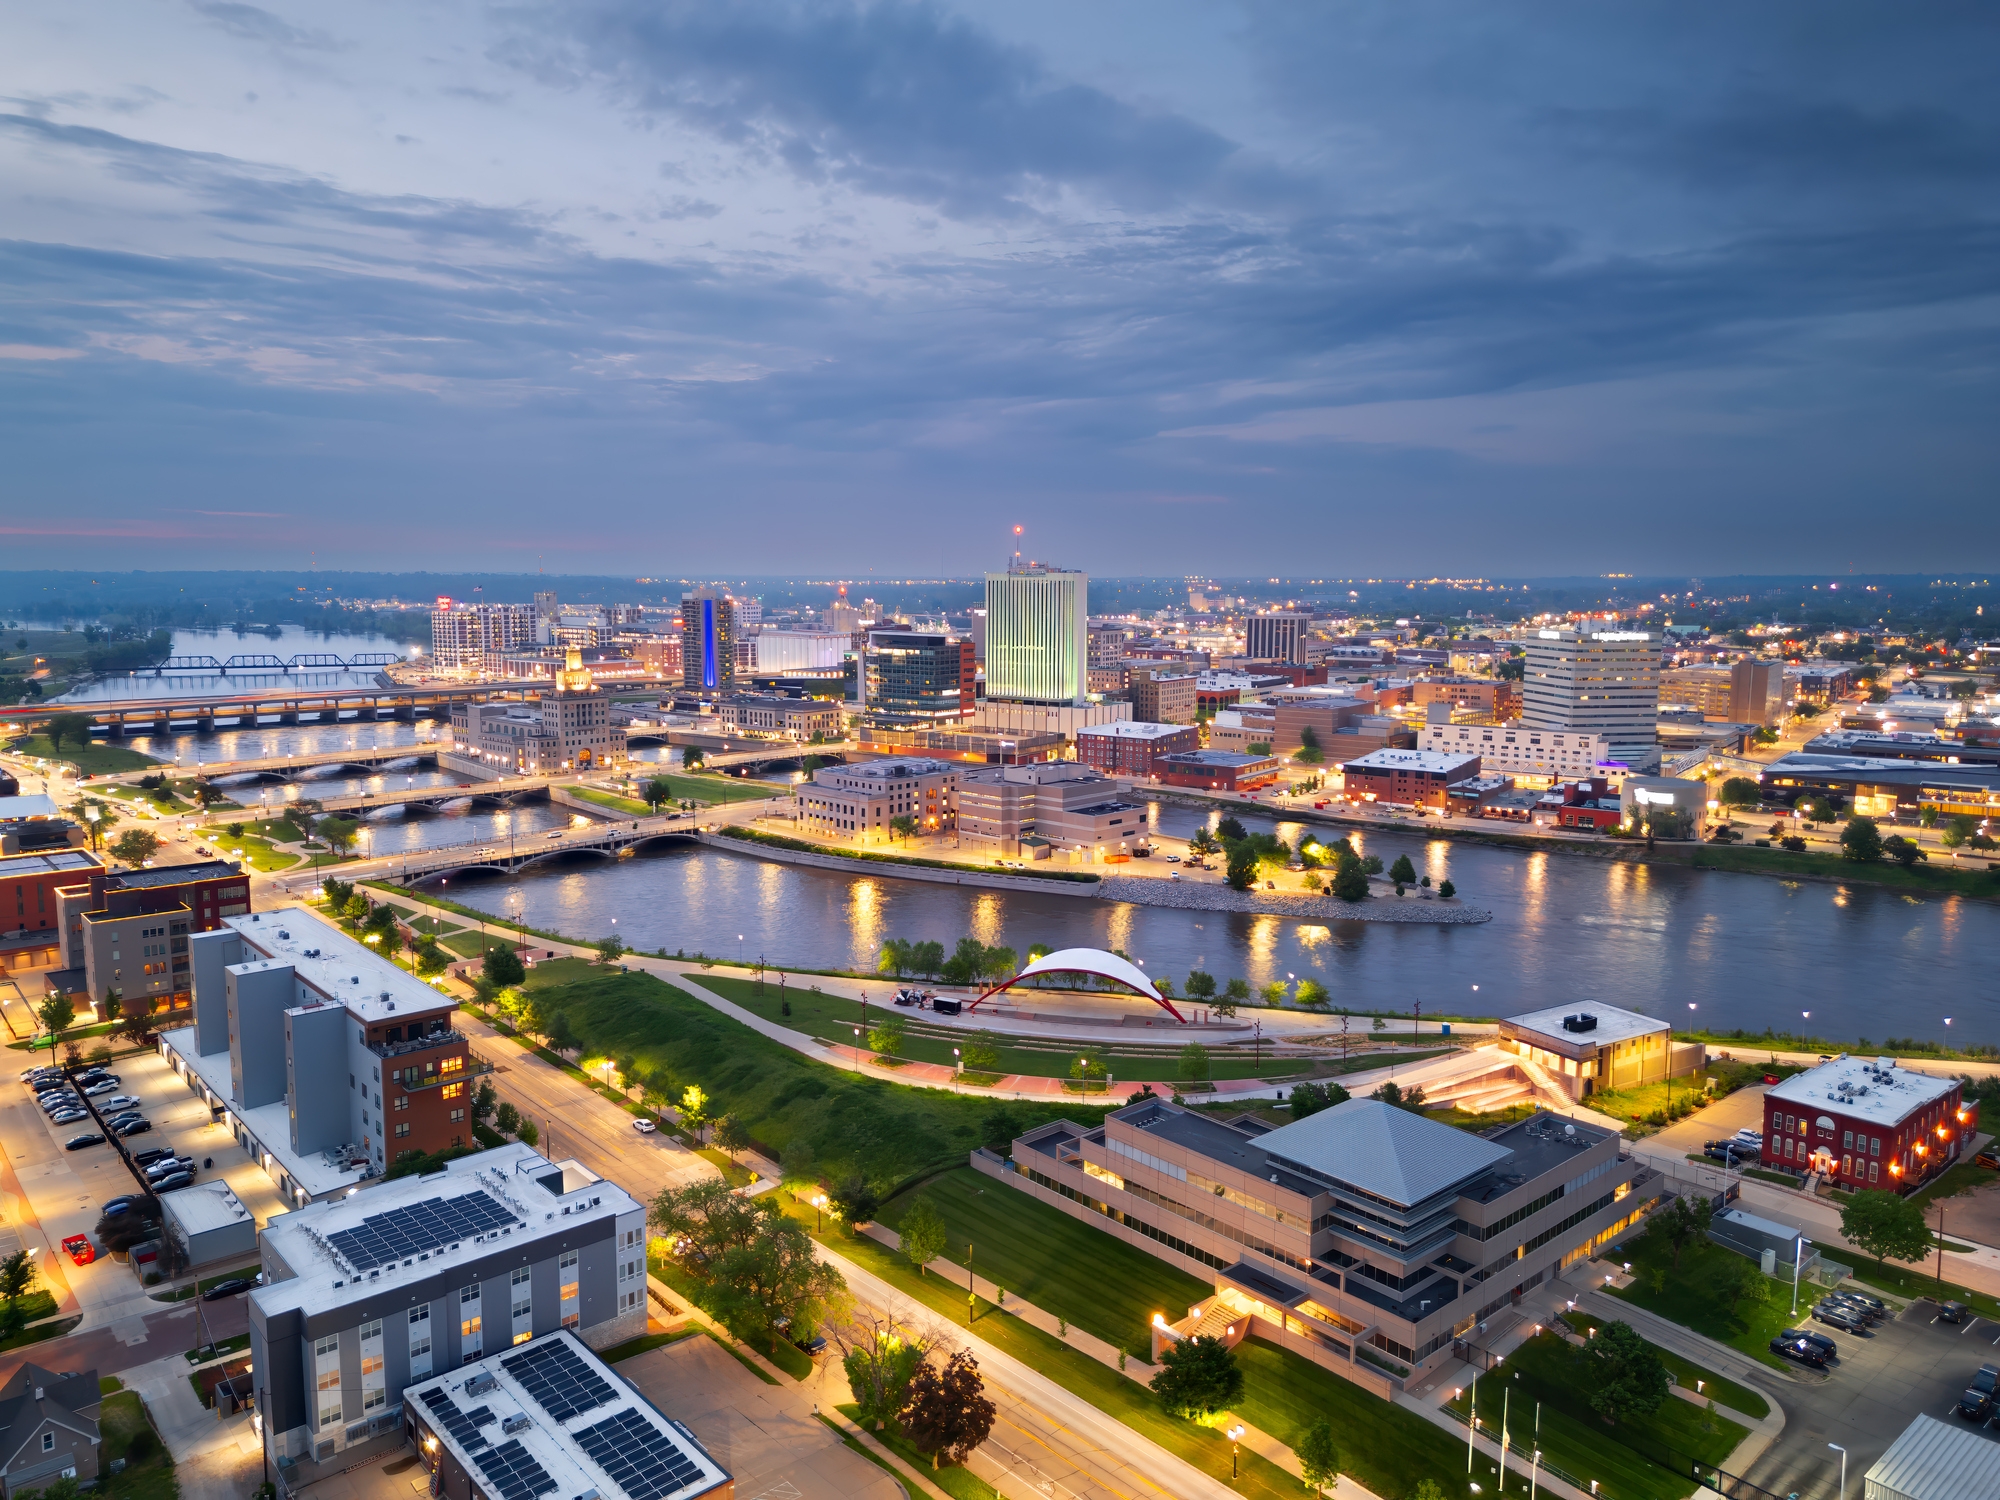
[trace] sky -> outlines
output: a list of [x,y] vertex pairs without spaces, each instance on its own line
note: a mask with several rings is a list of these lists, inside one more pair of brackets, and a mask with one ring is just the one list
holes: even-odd
[[2000,10],[1990,5],[1435,3],[1226,4],[1197,0],[685,5],[662,0],[521,4],[101,0],[0,12],[0,567],[475,568],[674,576],[819,571],[968,575],[1025,555],[1102,574],[1442,576],[1964,569],[2000,563]]

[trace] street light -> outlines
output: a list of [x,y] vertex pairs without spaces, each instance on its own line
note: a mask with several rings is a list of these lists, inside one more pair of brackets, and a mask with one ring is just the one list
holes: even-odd
[[1245,1429],[1243,1425],[1237,1424],[1230,1429],[1228,1435],[1232,1443],[1232,1482],[1238,1478],[1238,1464],[1239,1442],[1244,1433]]
[[1841,1453],[1840,1468],[1839,1500],[1844,1500],[1845,1492],[1845,1479],[1847,1452],[1843,1446],[1835,1443],[1829,1442],[1827,1446]]

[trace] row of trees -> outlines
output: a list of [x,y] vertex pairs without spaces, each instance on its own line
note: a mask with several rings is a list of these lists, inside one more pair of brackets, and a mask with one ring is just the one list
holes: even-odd
[[[961,938],[948,957],[940,942],[891,938],[883,944],[878,961],[878,972],[901,978],[916,976],[962,985],[985,980],[1003,980],[1018,971],[1021,962],[1013,947],[983,944],[971,936]],[[1031,950],[1031,958],[1051,950]]]

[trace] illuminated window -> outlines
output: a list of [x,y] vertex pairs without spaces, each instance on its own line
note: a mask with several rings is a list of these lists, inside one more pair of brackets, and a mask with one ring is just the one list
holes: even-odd
[[449,1099],[464,1097],[466,1084],[462,1081],[444,1085],[441,1091],[444,1098]]

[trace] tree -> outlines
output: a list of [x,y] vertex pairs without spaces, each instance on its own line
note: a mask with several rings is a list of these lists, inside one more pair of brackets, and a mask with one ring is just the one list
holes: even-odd
[[82,713],[66,712],[54,715],[42,725],[42,732],[49,741],[52,753],[59,752],[63,743],[67,741],[75,744],[80,748],[87,747],[90,737],[91,719]]
[[1204,1000],[1211,999],[1217,992],[1217,983],[1213,976],[1197,969],[1191,970],[1187,977],[1184,987],[1184,992],[1189,999]]
[[482,975],[497,986],[506,987],[524,983],[526,975],[524,966],[517,952],[506,944],[499,944],[487,949],[482,959]]
[[1226,884],[1232,889],[1240,891],[1248,890],[1254,887],[1258,873],[1258,852],[1245,841],[1229,845],[1225,877]]
[[1210,1077],[1211,1061],[1208,1049],[1199,1042],[1190,1042],[1181,1049],[1178,1064],[1178,1078],[1182,1083],[1204,1082]]
[[57,991],[46,996],[36,1007],[36,1016],[42,1027],[50,1036],[51,1051],[59,1042],[62,1034],[75,1022],[76,1008],[74,1002],[68,993]]
[[1438,888],[1439,895],[1446,899],[1454,898],[1457,893],[1454,883],[1447,879],[1442,882]]
[[1364,874],[1371,876],[1381,874],[1383,870],[1383,862],[1379,856],[1369,855],[1361,860],[1361,868]]
[[1327,1489],[1336,1487],[1340,1470],[1341,1456],[1330,1424],[1323,1416],[1316,1419],[1297,1444],[1294,1451],[1300,1463],[1302,1480],[1319,1496]]
[[503,1134],[512,1135],[517,1133],[522,1119],[515,1105],[510,1102],[500,1102],[497,1107],[494,1118],[495,1127]]
[[1240,821],[1232,815],[1222,818],[1215,829],[1215,836],[1225,843],[1245,840],[1248,835]]
[[1841,834],[1840,841],[1845,858],[1858,862],[1876,862],[1883,858],[1883,841],[1875,820],[1869,817],[1859,815],[1850,819]]
[[916,832],[919,826],[919,820],[914,815],[902,814],[892,818],[890,824],[892,833],[901,838],[907,843]]
[[1407,885],[1415,882],[1416,875],[1412,861],[1407,854],[1399,855],[1389,870],[1391,880]]
[[684,770],[691,772],[701,769],[705,762],[705,751],[700,747],[688,747],[683,751],[682,766]]
[[945,1222],[929,1199],[919,1196],[906,1210],[899,1225],[902,1254],[923,1275],[929,1263],[943,1253],[948,1239]]
[[1323,1008],[1330,1003],[1330,994],[1322,983],[1312,978],[1298,980],[1294,996],[1295,1003],[1302,1007],[1313,1008]]
[[538,1144],[539,1136],[538,1128],[532,1119],[521,1117],[515,1132],[516,1138],[524,1144],[532,1148]]
[[1934,1246],[1921,1204],[1889,1191],[1867,1190],[1856,1192],[1842,1208],[1841,1233],[1847,1241],[1876,1258],[1879,1267],[1888,1257],[1911,1263],[1923,1259]]
[[1589,1372],[1589,1405],[1611,1425],[1624,1415],[1648,1415],[1658,1410],[1669,1394],[1671,1378],[1657,1352],[1645,1343],[1630,1325],[1619,1320],[1603,1327],[1584,1345],[1583,1360]]
[[152,1033],[152,1018],[156,1002],[151,997],[141,996],[122,1002],[120,1015],[121,1027],[120,1034],[137,1046],[146,1046]]
[[883,943],[878,960],[878,972],[902,977],[911,969],[912,944],[908,939],[890,938]]
[[741,1151],[748,1148],[751,1140],[748,1130],[734,1113],[724,1114],[715,1124],[714,1139],[717,1145],[735,1159]]
[[935,977],[945,965],[945,959],[941,942],[934,940],[913,943],[910,954],[910,964],[913,971],[928,977]]
[[1883,840],[1883,850],[1898,866],[1907,869],[1919,862],[1928,862],[1928,855],[1915,842],[1897,833]]
[[1108,1065],[1099,1048],[1085,1048],[1070,1064],[1069,1073],[1071,1078],[1087,1085],[1091,1081],[1104,1079],[1108,1074]]
[[1007,979],[1017,972],[1020,966],[1016,950],[1006,944],[986,947],[982,956],[981,971],[983,977],[992,980]]
[[1405,1091],[1391,1079],[1378,1087],[1370,1097],[1393,1107],[1421,1114],[1424,1108],[1424,1092],[1420,1086]]
[[1219,844],[1212,833],[1205,826],[1197,829],[1188,842],[1189,852],[1198,857],[1204,857],[1219,848]]
[[1289,1107],[1294,1119],[1301,1119],[1335,1105],[1347,1102],[1351,1096],[1346,1089],[1336,1083],[1309,1082],[1294,1085],[1289,1098]]
[[607,967],[616,963],[627,950],[626,945],[615,933],[597,941],[594,945],[597,955],[597,964]]
[[983,971],[986,951],[984,945],[974,937],[963,937],[958,942],[953,954],[941,967],[943,976],[949,984],[972,984]]
[[699,1142],[703,1128],[707,1122],[709,1098],[701,1087],[690,1083],[683,1091],[679,1105],[680,1120],[684,1127],[694,1130]]
[[1360,901],[1368,898],[1370,884],[1361,862],[1353,857],[1341,859],[1332,887],[1333,895],[1343,901]]
[[1247,981],[1239,977],[1229,980],[1213,1006],[1214,1015],[1221,1018],[1232,1018],[1237,1014],[1239,1005],[1250,1002],[1251,994]]
[[642,796],[645,801],[656,809],[661,805],[670,804],[674,798],[673,784],[670,778],[664,775],[654,775],[642,787]]
[[1264,1004],[1270,1007],[1278,1007],[1283,1005],[1288,995],[1286,981],[1270,981],[1260,987],[1258,993]]
[[10,1332],[20,1327],[23,1321],[19,1305],[34,1287],[37,1275],[33,1259],[26,1250],[19,1250],[0,1262],[0,1302],[4,1302],[6,1327]]
[[831,1196],[831,1204],[840,1220],[852,1226],[870,1222],[879,1206],[879,1198],[864,1175],[857,1170],[851,1173],[836,1185]]
[[1013,1142],[1022,1132],[1023,1124],[1015,1113],[1003,1106],[988,1114],[981,1122],[980,1129],[982,1142],[988,1149],[1004,1156],[1010,1149]]
[[490,1081],[482,1081],[474,1095],[471,1107],[472,1117],[475,1123],[483,1124],[493,1119],[496,1111],[497,1097],[494,1087]]
[[901,1017],[891,1015],[869,1030],[867,1039],[869,1047],[879,1054],[894,1056],[899,1054],[906,1037],[906,1025]]
[[576,1050],[581,1043],[564,1011],[556,1011],[547,1022],[546,1038],[551,1049],[560,1054]]
[[1743,1258],[1731,1256],[1720,1288],[1732,1315],[1743,1303],[1755,1308],[1769,1302],[1771,1295],[1771,1284],[1755,1263]]
[[891,1321],[870,1318],[837,1325],[831,1330],[843,1353],[842,1365],[862,1421],[879,1431],[903,1409],[909,1382],[928,1351],[928,1341]]
[[965,1068],[975,1071],[991,1071],[998,1068],[1001,1056],[998,1036],[990,1030],[982,1030],[971,1037],[961,1048],[961,1059]]
[[1233,1406],[1241,1399],[1245,1379],[1232,1354],[1223,1341],[1209,1335],[1180,1339],[1168,1344],[1161,1352],[1160,1368],[1149,1384],[1168,1411],[1199,1422]]
[[136,828],[127,831],[109,846],[109,852],[116,858],[131,866],[139,866],[155,856],[161,846],[159,838],[150,831]]
[[1762,798],[1761,788],[1756,780],[1748,777],[1737,776],[1728,778],[1723,782],[1718,799],[1723,806],[1754,808],[1760,805]]
[[345,854],[351,850],[359,835],[359,823],[355,820],[335,815],[328,815],[317,820],[313,829],[314,835],[336,854]]
[[1669,1247],[1672,1265],[1677,1270],[1682,1253],[1692,1244],[1706,1244],[1714,1208],[1709,1199],[1677,1196],[1666,1208],[1654,1212],[1646,1233],[1657,1237]]
[[985,1397],[976,1359],[966,1349],[953,1353],[941,1370],[927,1360],[916,1368],[909,1382],[900,1418],[905,1437],[932,1457],[934,1471],[943,1463],[960,1464],[989,1437],[997,1413],[993,1402]]

